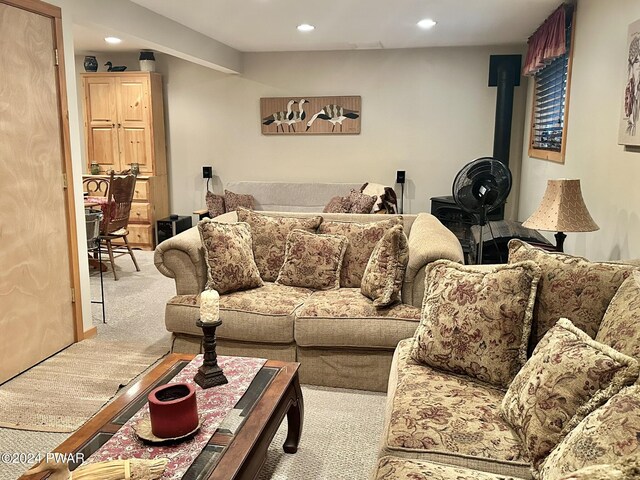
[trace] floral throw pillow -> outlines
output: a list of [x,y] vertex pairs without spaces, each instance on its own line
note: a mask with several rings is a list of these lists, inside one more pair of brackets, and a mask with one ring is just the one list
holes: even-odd
[[224,223],[205,218],[198,223],[198,230],[202,241],[207,269],[208,280],[205,288],[217,290],[220,294],[260,287],[263,283],[253,257],[251,232],[248,223]]
[[361,284],[361,280],[374,248],[385,232],[396,225],[401,225],[403,221],[401,216],[396,216],[383,221],[367,223],[330,221],[325,221],[318,227],[318,233],[323,234],[343,235],[349,240],[341,272],[340,287],[359,288]]
[[286,242],[289,234],[293,229],[300,229],[314,233],[322,221],[322,216],[314,216],[306,218],[284,217],[273,216],[259,213],[239,207],[237,211],[238,221],[248,223],[251,229],[254,258],[262,279],[271,282],[275,281],[284,262]]
[[351,202],[348,197],[334,196],[330,200],[323,210],[323,213],[350,213]]
[[608,345],[620,352],[633,357],[640,361],[640,272],[635,272],[624,281],[611,301],[605,313],[595,340]]
[[567,319],[561,319],[547,333],[538,344],[532,356],[516,376],[503,398],[500,413],[520,437],[524,448],[536,470],[551,451],[581,420],[623,388],[637,380],[640,369],[636,360],[618,352],[608,346],[595,341],[588,335],[577,328]]
[[423,302],[421,323],[415,333],[411,356],[415,361],[458,374],[464,374],[499,387],[506,388],[526,361],[526,353],[537,286],[540,276],[540,269],[532,261],[497,267],[487,271],[440,259],[427,267],[425,282],[427,286]]
[[598,329],[609,303],[622,283],[635,268],[629,265],[591,262],[586,259],[561,253],[547,252],[519,240],[515,239],[509,242],[509,263],[532,260],[542,268],[542,276],[539,285],[533,320],[532,346],[536,344],[559,318],[567,318],[592,338],[596,336]]
[[207,191],[205,199],[210,218],[214,218],[215,217],[223,214],[226,212],[225,207],[225,201],[224,196],[215,194],[211,191]]
[[249,194],[239,194],[232,192],[228,190],[225,190],[225,200],[226,212],[236,211],[239,207],[243,207],[247,209],[253,210],[255,207],[255,201],[253,196]]
[[319,290],[325,290],[336,289],[340,287],[340,271],[347,245],[347,239],[343,236],[314,234],[303,230],[295,229],[289,234],[286,245],[285,259],[275,283],[291,286],[301,287]]
[[640,385],[633,385],[622,390],[611,398],[606,404],[596,410],[581,421],[560,443],[549,455],[544,462],[540,470],[540,476],[545,480],[558,480],[568,474],[582,468],[598,464],[605,464],[614,463],[628,457],[640,454],[640,439],[637,435],[640,431]]
[[349,213],[362,214],[367,214],[371,213],[375,203],[378,197],[364,194],[354,189],[352,189],[348,197],[350,204]]
[[408,242],[403,230],[403,225],[396,225],[385,233],[374,248],[362,278],[361,287],[361,293],[371,299],[376,307],[386,307],[400,301],[402,286],[405,272],[409,257],[409,251]]
[[600,464],[582,468],[563,477],[561,480],[640,480],[640,455],[637,454],[630,457],[622,459],[612,464]]

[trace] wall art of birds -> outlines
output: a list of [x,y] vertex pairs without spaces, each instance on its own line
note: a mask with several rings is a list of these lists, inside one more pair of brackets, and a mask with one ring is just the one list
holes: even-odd
[[290,100],[287,105],[287,109],[286,112],[282,111],[274,113],[262,119],[262,124],[267,125],[276,124],[276,132],[280,127],[284,134],[284,124],[288,121],[292,114],[292,106],[298,102],[294,100]]
[[122,72],[126,70],[128,66],[113,66],[112,62],[110,61],[109,61],[104,64],[104,66],[108,67],[107,70],[109,72]]
[[309,130],[316,119],[324,120],[330,122],[333,126],[331,131],[335,132],[336,124],[340,124],[340,130],[341,132],[343,127],[342,122],[347,119],[357,119],[359,116],[359,112],[346,109],[339,105],[332,104],[324,106],[320,111],[313,115],[307,124],[306,130]]
[[293,111],[288,115],[287,120],[283,123],[286,123],[295,133],[295,124],[303,122],[306,119],[307,115],[305,111],[303,106],[305,103],[309,103],[307,99],[302,99],[298,102],[299,111]]

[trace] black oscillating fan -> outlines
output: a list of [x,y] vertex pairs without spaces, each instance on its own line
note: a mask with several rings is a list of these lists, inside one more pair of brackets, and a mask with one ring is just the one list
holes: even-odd
[[483,228],[487,221],[487,214],[501,206],[505,201],[511,189],[512,177],[510,170],[505,164],[491,157],[481,157],[467,164],[459,171],[454,180],[452,188],[453,197],[457,205],[465,211],[475,215],[480,226],[480,236],[477,263],[482,263],[483,247]]

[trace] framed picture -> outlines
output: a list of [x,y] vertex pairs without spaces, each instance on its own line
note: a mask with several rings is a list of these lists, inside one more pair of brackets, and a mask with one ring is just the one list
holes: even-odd
[[260,98],[260,107],[261,130],[264,135],[271,135],[348,134],[359,134],[361,122],[361,96],[326,96],[324,97],[282,97]]
[[640,146],[640,125],[638,125],[640,118],[640,20],[629,25],[626,56],[627,64],[625,81],[623,91],[623,102],[619,130],[619,136],[618,143],[622,145],[635,146]]

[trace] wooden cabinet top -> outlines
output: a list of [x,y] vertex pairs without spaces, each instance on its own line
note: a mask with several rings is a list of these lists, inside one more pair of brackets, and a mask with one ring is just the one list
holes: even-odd
[[162,77],[162,73],[157,72],[137,71],[133,71],[115,72],[109,72],[105,71],[99,72],[89,72],[81,73],[81,77],[106,76],[120,77],[123,76],[138,76],[143,75],[147,76]]

